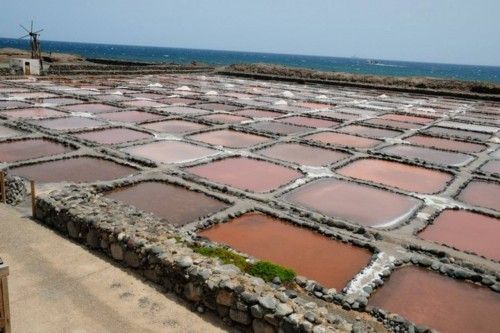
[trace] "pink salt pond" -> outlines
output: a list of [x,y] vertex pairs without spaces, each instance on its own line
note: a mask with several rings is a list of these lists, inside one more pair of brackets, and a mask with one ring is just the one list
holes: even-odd
[[10,174],[23,177],[32,180],[40,182],[62,182],[66,181],[71,182],[82,183],[109,180],[120,178],[130,175],[136,172],[135,168],[119,164],[111,161],[98,158],[88,157],[76,157],[72,158],[45,162],[27,165],[19,167],[13,168],[9,171]]
[[444,210],[431,224],[419,234],[421,238],[443,244],[463,250],[476,253],[496,261],[500,261],[500,244],[498,240],[500,237],[500,220],[489,216],[461,210]]
[[140,140],[152,137],[150,134],[143,132],[129,129],[125,128],[112,128],[108,129],[99,130],[80,132],[72,135],[85,140],[102,144],[117,144],[134,141]]
[[181,226],[194,221],[202,217],[210,215],[228,207],[225,203],[202,193],[189,190],[183,187],[166,183],[154,182],[143,182],[137,184],[111,191],[106,194],[107,197],[115,199],[131,205],[162,218],[166,219],[168,223],[177,226]]
[[98,117],[96,118],[112,121],[124,122],[129,123],[139,123],[149,121],[158,120],[164,118],[160,115],[146,112],[136,111],[124,111],[120,112],[102,113],[96,116]]
[[419,207],[420,203],[417,199],[407,196],[390,192],[373,187],[343,180],[333,179],[319,179],[306,184],[283,195],[283,199],[292,203],[314,210],[331,217],[340,218],[366,226],[377,227],[390,227],[402,221],[408,217]]
[[350,125],[339,129],[339,131],[345,133],[365,136],[378,139],[383,138],[390,138],[395,137],[403,133],[402,132],[390,130],[371,127],[356,125]]
[[383,142],[375,139],[370,139],[352,135],[333,132],[322,132],[306,136],[303,138],[328,144],[358,148],[371,148]]
[[300,116],[291,116],[293,117],[282,118],[278,120],[278,121],[301,126],[304,126],[316,128],[323,128],[332,127],[337,125],[341,123],[333,121],[315,118]]
[[269,141],[269,138],[263,136],[257,135],[231,130],[224,129],[215,131],[207,132],[190,136],[190,139],[207,143],[214,145],[218,145],[231,148],[244,148],[259,144],[264,142]]
[[337,170],[339,174],[346,176],[382,184],[398,188],[409,191],[429,194],[439,192],[446,188],[447,183],[453,179],[452,175],[450,174],[434,170],[385,160],[373,159],[359,159]]
[[207,179],[211,181],[235,187],[244,190],[249,190],[255,192],[266,192],[271,191],[290,182],[303,176],[300,172],[268,162],[242,157],[229,158],[185,169],[191,173]]
[[479,144],[468,142],[439,138],[429,136],[419,135],[416,135],[403,139],[414,145],[422,146],[431,148],[435,148],[447,150],[451,150],[466,153],[472,153],[479,152],[485,149],[486,146]]
[[383,119],[396,121],[401,122],[407,122],[411,123],[424,125],[432,122],[436,119],[431,118],[416,116],[411,115],[395,114],[386,114],[381,116],[380,115],[379,119]]
[[500,294],[493,292],[487,288],[463,281],[458,281],[431,271],[411,266],[398,269],[394,272],[382,288],[376,291],[369,301],[369,305],[376,306],[385,310],[403,315],[406,318],[418,324],[422,324],[444,333],[459,333],[468,332],[497,333],[500,326]]
[[34,121],[33,123],[40,126],[51,129],[56,130],[69,130],[85,128],[97,127],[106,124],[100,121],[89,118],[79,117],[64,117],[60,118]]
[[54,105],[54,106],[61,105],[65,105],[74,104],[83,103],[81,100],[72,98],[47,98],[40,101],[39,100],[40,103]]
[[349,156],[349,154],[337,151],[301,144],[293,143],[279,143],[269,147],[258,151],[259,154],[271,158],[298,164],[301,165],[312,166],[316,167],[325,166],[339,161]]
[[118,111],[121,109],[120,108],[109,105],[97,103],[93,103],[95,104],[81,104],[66,106],[65,109],[73,112],[94,113],[92,114],[101,113]]
[[500,174],[500,160],[491,160],[481,166],[480,170],[484,172],[495,174]]
[[156,142],[134,146],[123,149],[126,153],[151,160],[158,163],[179,163],[197,160],[198,159],[214,155],[220,152],[216,150],[180,141],[158,141]]
[[183,115],[198,115],[207,114],[209,111],[191,107],[175,106],[171,106],[173,107],[166,107],[161,109],[161,111],[174,114]]
[[365,249],[360,248],[334,240],[300,227],[294,226],[284,221],[259,213],[254,212],[245,214],[226,223],[217,225],[209,229],[200,232],[200,235],[218,243],[224,244],[262,260],[270,261],[293,269],[299,274],[315,280],[327,287],[340,290],[359,272],[368,264],[371,258],[371,253]]
[[301,102],[296,104],[298,105],[297,106],[303,107],[309,109],[311,109],[324,110],[335,107],[333,105],[321,103],[311,102]]
[[46,108],[26,108],[22,109],[18,109],[6,111],[1,112],[0,115],[4,115],[11,118],[26,119],[46,118],[66,116],[67,113]]
[[500,211],[500,184],[496,183],[477,180],[473,180],[461,191],[457,198],[459,200],[468,204]]
[[17,130],[12,128],[0,125],[0,138],[4,138],[17,136],[23,134],[23,132]]
[[311,128],[289,124],[272,121],[265,121],[251,124],[248,126],[254,129],[268,133],[276,134],[281,135],[286,135],[304,132],[311,130]]
[[254,118],[272,118],[280,116],[284,115],[283,114],[279,112],[270,111],[266,110],[252,109],[248,109],[240,111],[234,113],[234,114],[247,117]]
[[243,121],[249,120],[249,118],[241,116],[236,115],[224,114],[210,114],[212,115],[208,115],[200,117],[200,119],[203,119],[212,122],[220,124],[232,124],[239,123]]
[[17,101],[0,101],[0,109],[17,108],[25,107],[29,107],[31,105],[28,103]]
[[70,150],[70,148],[62,144],[52,141],[44,139],[28,139],[26,140],[20,140],[0,143],[0,162],[12,162],[21,160],[25,160],[64,153]]
[[470,138],[480,140],[488,140],[491,136],[491,134],[457,129],[452,129],[436,126],[432,126],[425,130],[426,134],[427,133],[438,135],[444,135],[461,138],[466,139]]
[[189,132],[198,131],[207,128],[208,126],[198,123],[181,120],[168,120],[164,121],[156,122],[142,125],[141,127],[152,130],[156,132],[165,133],[180,134]]
[[465,165],[474,159],[474,157],[466,154],[433,149],[431,148],[420,147],[409,145],[398,144],[396,145],[390,146],[380,150],[382,152],[388,154],[410,159],[416,159],[425,161],[429,163],[444,165],[459,166]]

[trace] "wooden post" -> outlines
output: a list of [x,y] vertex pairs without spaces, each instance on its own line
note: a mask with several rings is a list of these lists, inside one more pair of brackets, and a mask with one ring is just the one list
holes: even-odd
[[6,203],[6,197],[5,180],[5,176],[4,171],[0,171],[0,185],[1,189],[2,201],[4,203]]
[[35,183],[32,179],[30,182],[31,190],[31,194],[32,212],[32,216],[35,217],[35,201],[36,197],[35,188]]
[[3,263],[0,258],[0,329],[2,332],[9,333],[11,332],[10,315],[9,299],[8,288],[7,277],[9,273],[9,267]]

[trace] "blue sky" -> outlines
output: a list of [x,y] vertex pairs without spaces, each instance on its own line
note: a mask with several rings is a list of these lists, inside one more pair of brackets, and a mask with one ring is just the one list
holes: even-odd
[[18,23],[28,25],[30,19],[35,19],[37,25],[45,28],[42,39],[53,40],[231,50],[336,56],[467,64],[500,65],[500,0],[279,0],[42,0],[2,0],[0,15],[0,37],[19,37],[22,33]]

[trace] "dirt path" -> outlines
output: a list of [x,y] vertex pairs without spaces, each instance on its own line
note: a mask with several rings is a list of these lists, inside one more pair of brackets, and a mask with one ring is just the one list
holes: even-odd
[[106,260],[63,238],[52,231],[23,216],[19,211],[0,203],[0,256],[10,267],[9,286],[12,324],[13,332],[151,332],[222,332],[228,330],[218,325],[216,319],[206,315],[199,315],[189,310],[188,306],[171,295],[164,295],[132,274],[117,267]]

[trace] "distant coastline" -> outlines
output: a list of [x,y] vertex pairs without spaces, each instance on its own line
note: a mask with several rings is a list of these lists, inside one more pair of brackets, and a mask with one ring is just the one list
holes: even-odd
[[[500,83],[500,66],[483,66],[439,64],[369,59],[363,59],[354,57],[346,58],[297,55],[208,50],[134,46],[85,43],[59,42],[42,40],[42,50],[46,52],[53,52],[80,55],[86,58],[95,58],[147,62],[188,64],[194,61],[215,66],[225,66],[242,63],[262,63],[322,71],[329,71],[381,76],[441,78],[445,79],[475,81]],[[0,38],[0,48],[17,48],[26,49],[28,45],[26,40],[22,40],[7,38]]]

